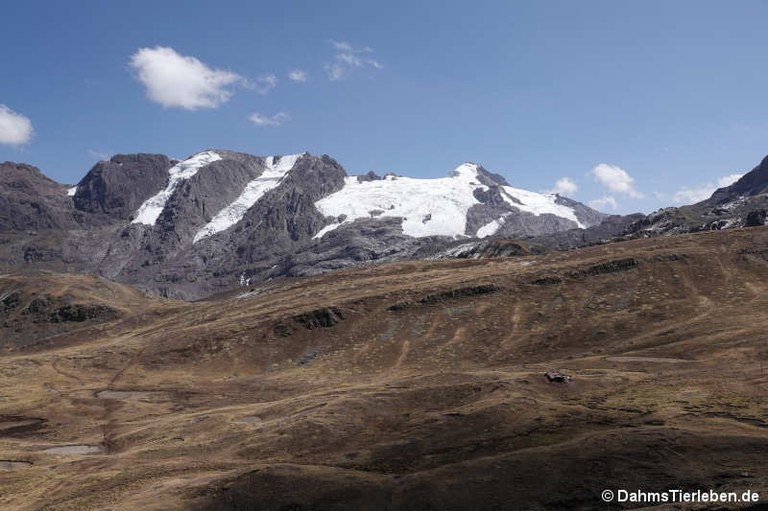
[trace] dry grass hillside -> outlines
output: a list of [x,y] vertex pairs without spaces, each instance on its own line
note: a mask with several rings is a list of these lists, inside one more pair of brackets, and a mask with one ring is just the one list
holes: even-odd
[[[473,261],[417,261],[364,268],[250,288],[197,303],[150,299],[131,289],[91,277],[45,273],[0,276],[0,508],[10,510],[246,510],[387,510],[618,509],[600,501],[603,488],[756,490],[768,503],[768,228],[757,228],[610,244],[548,255]],[[550,383],[543,373],[554,368],[573,377],[570,383]]]

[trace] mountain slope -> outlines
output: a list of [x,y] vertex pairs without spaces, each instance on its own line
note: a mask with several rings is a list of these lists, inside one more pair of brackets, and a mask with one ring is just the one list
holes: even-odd
[[[603,216],[572,201],[568,203],[556,195],[547,195],[514,188],[503,182],[497,182],[492,175],[479,166],[469,163],[459,166],[448,178],[434,179],[418,179],[389,175],[381,179],[361,179],[355,176],[347,178],[343,189],[320,200],[316,205],[324,215],[344,218],[327,226],[313,237],[321,238],[328,232],[362,218],[394,217],[403,219],[402,229],[404,234],[414,237],[447,236],[454,238],[469,236],[484,237],[496,234],[512,214],[519,219],[518,223],[539,234],[557,230],[588,226],[599,222]],[[530,218],[549,216],[551,228],[547,229],[545,221],[533,225]],[[523,234],[524,230],[517,230],[517,235]]]
[[29,165],[6,162],[0,164],[0,231],[20,231],[46,229],[62,229],[71,228],[77,224],[71,214],[70,200],[66,195],[67,187],[47,178],[36,168]]
[[[763,449],[768,438],[766,320],[768,277],[768,227],[636,240],[559,253],[503,259],[400,262],[254,286],[192,304],[142,297],[117,284],[104,287],[91,277],[26,274],[0,277],[0,290],[15,288],[26,302],[45,289],[77,301],[88,297],[121,312],[121,316],[88,325],[64,338],[54,331],[43,346],[5,345],[0,357],[0,461],[0,505],[5,509],[201,509],[373,509],[602,509],[601,491],[620,488],[659,491],[671,488],[764,492],[768,481]],[[543,373],[557,368],[574,379],[569,383],[550,383]],[[751,509],[724,503],[723,509]]]
[[[199,298],[244,282],[256,282],[282,276],[307,275],[369,262],[403,259],[471,237],[539,235],[599,224],[606,216],[570,199],[513,188],[503,178],[473,164],[460,165],[450,176],[440,179],[418,179],[394,176],[351,176],[331,157],[303,154],[263,157],[222,150],[207,150],[179,162],[157,154],[117,155],[94,166],[76,187],[70,189],[49,180],[32,167],[20,166],[5,171],[6,179],[23,171],[35,182],[17,193],[10,186],[0,190],[8,220],[1,227],[7,240],[0,248],[0,263],[12,268],[23,262],[57,270],[92,272],[166,296]],[[30,237],[24,231],[40,227],[45,231]],[[41,207],[34,210],[35,194],[39,194]]]
[[768,217],[768,156],[761,163],[730,186],[716,190],[711,197],[695,204],[674,208],[665,208],[651,214],[628,229],[628,234],[646,236],[715,230],[765,225]]

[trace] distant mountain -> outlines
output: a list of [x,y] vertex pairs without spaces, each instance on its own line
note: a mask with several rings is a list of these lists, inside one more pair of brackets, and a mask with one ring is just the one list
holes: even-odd
[[[601,215],[600,220],[582,228],[562,229],[525,235],[525,229],[519,229],[511,233],[500,230],[493,240],[472,240],[464,242],[455,242],[426,256],[433,258],[482,258],[539,253],[549,250],[567,250],[602,243],[657,236],[664,236],[714,230],[768,225],[768,156],[758,166],[731,185],[715,191],[710,198],[695,204],[661,209],[648,215],[638,213],[627,215]],[[571,199],[558,198],[560,203],[567,205]]]
[[94,273],[168,296],[198,298],[229,287],[286,276],[314,274],[368,262],[418,257],[470,238],[540,236],[597,226],[608,216],[565,197],[513,188],[501,177],[471,162],[460,165],[447,178],[421,179],[391,175],[348,176],[342,166],[328,156],[302,154],[263,157],[223,150],[208,150],[181,161],[154,154],[118,155],[96,164],[76,186],[70,187],[51,181],[31,165],[7,163],[0,165],[0,264],[9,267],[33,264],[51,269]]
[[679,207],[664,208],[651,214],[627,228],[626,234],[634,237],[664,235],[765,225],[768,214],[768,156],[751,171],[729,186],[716,190],[711,197],[695,204]]

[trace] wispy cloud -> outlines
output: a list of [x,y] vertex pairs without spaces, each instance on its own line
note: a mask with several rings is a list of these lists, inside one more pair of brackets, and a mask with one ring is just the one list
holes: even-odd
[[613,196],[605,196],[601,198],[589,201],[588,205],[592,208],[601,211],[607,208],[614,210],[618,209],[618,204],[616,200]]
[[267,116],[257,113],[253,113],[249,118],[250,121],[257,126],[279,126],[290,120],[290,116],[284,112],[279,112],[271,116]]
[[288,73],[288,79],[294,82],[306,82],[308,79],[308,74],[304,70],[298,69],[294,69]]
[[718,178],[717,183],[717,188],[721,188],[729,186],[739,180],[744,174],[735,173],[729,175]]
[[732,174],[718,178],[716,183],[705,183],[691,187],[682,187],[673,194],[672,201],[677,204],[689,204],[696,203],[709,198],[716,189],[728,186],[734,183],[744,175],[742,174]]
[[352,69],[369,67],[370,68],[380,69],[384,66],[379,62],[369,56],[374,52],[370,47],[356,48],[346,42],[330,41],[336,51],[332,62],[325,65],[324,68],[330,81],[337,81],[343,79]]
[[0,144],[5,144],[15,146],[20,146],[29,142],[34,134],[33,126],[31,120],[27,117],[14,111],[5,105],[0,104]]
[[556,193],[562,196],[571,196],[578,191],[578,185],[571,178],[567,177],[563,177],[558,179],[552,189],[547,192],[552,193]]
[[230,99],[232,95],[231,86],[244,82],[243,78],[235,73],[209,67],[195,57],[181,55],[172,48],[159,46],[154,48],[141,48],[131,57],[130,66],[137,72],[137,78],[146,88],[147,97],[166,108],[180,108],[188,110],[196,110],[202,108],[216,108]]
[[344,42],[331,41],[331,43],[335,49],[341,52],[352,52],[354,51],[352,47],[348,43]]
[[87,152],[90,158],[100,161],[108,161],[111,157],[109,153],[92,149],[88,149]]
[[247,86],[252,89],[256,91],[259,95],[267,95],[273,89],[277,86],[279,80],[275,74],[270,73],[260,76],[253,81],[249,81]]
[[597,182],[612,192],[626,195],[633,198],[641,198],[645,196],[635,188],[634,180],[627,171],[617,166],[601,163],[593,168],[590,173]]

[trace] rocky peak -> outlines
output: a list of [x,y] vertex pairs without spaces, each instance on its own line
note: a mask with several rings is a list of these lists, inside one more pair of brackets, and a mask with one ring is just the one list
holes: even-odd
[[109,161],[99,161],[78,184],[74,199],[74,208],[89,213],[103,213],[118,219],[128,219],[144,201],[166,185],[169,179],[168,171],[174,163],[164,154],[121,154],[113,156]]
[[66,186],[58,183],[45,176],[34,166],[21,163],[5,162],[0,165],[0,230],[36,231],[41,229],[62,228],[74,226],[71,202],[66,193]]
[[711,199],[712,201],[721,202],[734,199],[738,197],[753,196],[768,192],[768,155],[757,166],[734,183],[727,187],[721,188],[715,191]]
[[476,165],[477,176],[479,181],[483,184],[490,187],[497,186],[511,186],[504,177],[499,174],[493,173],[490,172],[480,165]]
[[23,163],[7,162],[0,163],[0,183],[5,189],[20,193],[38,195],[58,195],[64,192],[65,187],[44,175],[37,167]]

